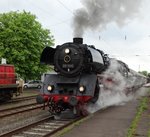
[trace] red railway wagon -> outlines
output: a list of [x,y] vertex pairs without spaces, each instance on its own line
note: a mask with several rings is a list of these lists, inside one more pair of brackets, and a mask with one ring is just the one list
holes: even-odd
[[17,76],[15,72],[15,68],[14,65],[4,64],[0,64],[0,101],[5,101],[9,100],[13,97],[13,93],[17,93],[17,89],[18,85],[16,82],[17,80]]

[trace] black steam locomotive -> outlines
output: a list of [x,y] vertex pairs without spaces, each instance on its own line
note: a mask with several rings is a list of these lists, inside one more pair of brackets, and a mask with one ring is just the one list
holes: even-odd
[[67,109],[72,110],[75,114],[84,115],[85,112],[83,108],[86,103],[91,102],[95,103],[97,100],[99,95],[99,91],[100,89],[97,74],[100,74],[108,68],[110,61],[107,55],[102,51],[97,49],[93,46],[85,44],[83,44],[83,39],[81,38],[75,38],[74,37],[73,42],[64,43],[63,45],[58,45],[55,49],[50,47],[47,47],[43,50],[40,61],[46,64],[53,65],[55,70],[56,74],[45,74],[44,82],[43,87],[41,92],[42,94],[41,95],[37,97],[37,102],[40,103],[47,103],[49,110],[52,114],[58,114]]

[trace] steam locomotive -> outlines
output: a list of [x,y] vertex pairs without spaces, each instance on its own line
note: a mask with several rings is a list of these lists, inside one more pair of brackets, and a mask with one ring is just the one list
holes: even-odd
[[69,42],[62,45],[59,45],[54,49],[50,47],[47,47],[43,50],[40,61],[43,63],[47,64],[54,65],[54,69],[57,74],[45,74],[44,82],[42,90],[42,95],[38,96],[37,99],[37,103],[43,103],[47,102],[49,109],[49,111],[53,114],[57,114],[67,109],[73,110],[76,113],[80,115],[81,114],[86,112],[82,110],[85,103],[90,102],[91,102],[95,103],[97,100],[99,95],[99,91],[100,89],[97,74],[99,74],[106,70],[109,65],[109,59],[107,55],[102,51],[97,49],[93,46],[85,44],[83,44],[83,39],[81,38],[75,38],[74,37],[73,42]]
[[[44,83],[41,89],[41,95],[37,96],[37,103],[47,103],[50,113],[55,114],[59,114],[64,111],[68,109],[72,111],[76,115],[86,115],[87,113],[84,107],[86,103],[94,103],[98,100],[99,96],[100,88],[100,84],[104,84],[104,80],[105,78],[109,81],[111,81],[111,84],[114,85],[113,77],[101,77],[103,73],[107,71],[110,66],[111,59],[102,51],[97,49],[91,45],[83,44],[83,38],[74,38],[72,42],[65,43],[62,45],[58,45],[55,49],[50,47],[46,47],[43,51],[41,55],[40,62],[46,64],[53,65],[55,70],[56,74],[45,74]],[[124,63],[120,62],[120,69],[125,77],[129,77],[128,76],[129,69]]]

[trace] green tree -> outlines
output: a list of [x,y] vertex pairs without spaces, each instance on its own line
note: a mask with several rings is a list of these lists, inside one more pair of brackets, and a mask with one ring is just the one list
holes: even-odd
[[148,74],[148,72],[146,71],[141,71],[138,73],[144,74],[142,75],[147,76]]
[[8,64],[14,64],[15,66],[16,72],[22,77],[25,79],[38,79],[42,73],[48,70],[47,66],[40,65],[40,57],[41,53],[45,46],[50,45],[48,46],[52,46],[54,42],[54,39],[52,35],[49,30],[45,29],[43,29],[40,23],[36,20],[36,16],[31,14],[32,13],[28,12],[22,11],[24,12],[12,12],[0,14],[0,58],[6,58]]

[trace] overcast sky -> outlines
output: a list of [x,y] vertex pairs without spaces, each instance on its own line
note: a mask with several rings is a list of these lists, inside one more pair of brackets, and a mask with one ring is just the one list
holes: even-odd
[[[120,17],[121,13],[116,10],[117,5],[115,2],[119,0],[100,0],[100,5],[97,6],[96,4],[99,4],[98,0],[86,0],[88,1],[92,1],[96,6],[101,8],[101,4],[104,4],[104,11],[100,11],[101,15],[99,16],[106,21],[97,25],[99,26],[91,30],[90,26],[87,27],[82,36],[84,39],[84,43],[93,45],[97,48],[104,51],[105,53],[109,54],[110,57],[114,57],[123,61],[129,65],[129,67],[137,71],[148,70],[146,71],[150,72],[150,0],[120,0],[124,4],[121,8],[121,12],[127,13]],[[82,0],[0,0],[0,13],[12,11],[23,11],[21,10],[29,11],[33,14],[37,16],[37,20],[41,23],[44,28],[49,29],[54,36],[56,45],[71,41],[74,36],[73,31],[75,29],[73,23],[73,19],[76,14],[76,10],[82,8],[86,9],[85,6],[87,6]],[[97,20],[98,16],[96,14],[96,18],[91,17],[91,20]],[[89,8],[93,8],[93,4],[91,7],[89,3]],[[106,2],[111,3],[106,5]],[[128,5],[126,2],[123,1],[128,1]],[[112,18],[114,15],[115,19]],[[94,27],[98,24],[94,25]],[[111,7],[114,6],[114,8]]]

